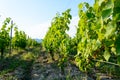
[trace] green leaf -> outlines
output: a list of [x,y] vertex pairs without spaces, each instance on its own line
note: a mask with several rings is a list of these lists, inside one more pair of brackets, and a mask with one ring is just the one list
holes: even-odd
[[120,56],[118,56],[117,58],[117,62],[120,66]]
[[117,55],[120,55],[120,46],[117,45],[116,49]]
[[100,47],[101,45],[101,43],[98,39],[96,42],[97,47]]
[[117,55],[120,55],[120,40],[119,36],[117,40],[116,38],[116,44],[115,42],[116,47],[116,51]]
[[83,7],[83,3],[80,3],[78,6],[79,9],[82,9]]
[[106,27],[107,27],[106,30],[105,36],[107,39],[111,37],[113,34],[114,36],[114,34],[116,30],[116,25],[115,27],[113,23],[109,23]]
[[111,55],[110,54],[108,50],[105,50],[104,55],[103,55],[106,61],[108,61]]
[[114,3],[114,10],[113,15],[114,17],[118,14],[120,13],[120,9],[119,11],[120,7],[120,0],[115,0]]
[[98,12],[99,7],[99,3],[98,0],[95,0],[95,3],[93,7],[96,12]]
[[102,4],[104,0],[99,0],[99,5],[101,5]]
[[105,45],[109,47],[113,45],[114,43],[115,42],[111,39],[107,40],[105,40]]
[[102,13],[102,17],[103,19],[107,18],[111,15],[113,11],[111,7],[110,9],[103,10]]
[[84,5],[85,3],[86,8],[89,8],[89,4],[85,2]]
[[120,0],[114,0],[114,7],[120,7]]
[[107,9],[115,7],[114,6],[113,0],[106,0],[105,3],[105,8],[103,9]]
[[92,13],[88,13],[90,12],[86,13],[87,17],[90,18],[94,17],[94,14]]
[[[117,21],[119,21],[120,19],[120,13],[117,13],[115,17],[113,18]],[[119,7],[119,9],[120,9],[120,8]]]
[[113,46],[111,49],[111,50],[116,56],[116,50]]

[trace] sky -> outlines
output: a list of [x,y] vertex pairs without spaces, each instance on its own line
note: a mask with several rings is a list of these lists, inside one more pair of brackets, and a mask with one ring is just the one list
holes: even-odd
[[1,24],[3,20],[7,17],[10,17],[13,21],[15,23],[18,25],[18,29],[25,31],[26,34],[33,38],[44,38],[45,35],[48,30],[48,29],[50,26],[52,20],[58,12],[61,13],[70,8],[71,9],[72,21],[71,19],[70,29],[68,33],[69,35],[73,37],[75,35],[76,31],[76,27],[78,23],[79,18],[78,15],[78,4],[82,2],[89,2],[87,3],[93,4],[94,0],[0,0],[0,24]]

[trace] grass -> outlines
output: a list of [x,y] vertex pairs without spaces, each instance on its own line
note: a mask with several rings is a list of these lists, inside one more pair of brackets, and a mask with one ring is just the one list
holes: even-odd
[[22,55],[21,54],[21,59],[24,60],[34,60],[36,56],[32,53],[30,52],[27,53]]
[[[38,57],[40,53],[40,49],[38,48],[34,48],[30,51],[24,50],[18,50],[14,49],[12,50],[12,54],[8,55],[10,54],[6,53],[5,52],[4,59],[0,60],[0,78],[9,73],[14,72],[14,70],[18,67],[22,67],[20,68],[25,69],[25,73],[26,72],[30,71],[26,69],[31,69],[28,67],[30,67],[34,60]],[[15,76],[11,77],[8,76],[6,80],[13,80],[11,79]]]

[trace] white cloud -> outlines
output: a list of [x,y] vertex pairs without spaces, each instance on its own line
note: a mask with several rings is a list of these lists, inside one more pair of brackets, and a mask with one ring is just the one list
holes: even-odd
[[[22,31],[23,29],[30,37],[35,38],[42,38],[43,39],[50,26],[51,21],[48,21],[46,22],[32,26],[33,27],[26,27],[26,29],[23,27]],[[70,26],[70,28],[68,32],[67,33],[72,37],[74,37],[76,33],[76,27],[78,24],[79,17],[77,16],[76,16],[72,18],[71,23],[69,26]]]
[[[25,31],[27,35],[28,35],[33,38],[42,38],[43,39],[50,26],[51,22],[50,20],[48,21],[40,24],[34,25],[24,25],[18,24],[18,29],[21,30]],[[67,33],[72,37],[74,37],[76,33],[76,27],[78,24],[79,17],[77,16],[76,16],[72,18],[71,23],[69,26],[70,26],[70,28],[68,32]],[[4,20],[3,17],[2,20]],[[0,23],[1,23],[1,22],[0,21]]]
[[39,24],[29,27],[27,27],[27,29],[25,31],[30,37],[35,38],[44,38],[45,35],[48,30],[48,29],[50,26],[50,21],[47,21],[47,22]]
[[6,18],[5,14],[2,12],[0,12],[0,29],[2,25],[2,23]]

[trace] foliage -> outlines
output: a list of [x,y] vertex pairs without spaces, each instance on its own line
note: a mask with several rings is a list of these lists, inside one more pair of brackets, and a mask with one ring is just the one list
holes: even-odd
[[18,28],[16,27],[14,28],[15,32],[15,36],[14,36],[12,41],[13,41],[14,48],[15,47],[17,47],[25,49],[25,48],[27,44],[27,36],[24,31],[18,31]]
[[11,18],[6,18],[6,19],[3,23],[2,28],[0,30],[0,46],[1,54],[1,58],[3,58],[3,53],[5,49],[9,46],[10,36],[9,35],[11,24],[10,26]]
[[120,37],[119,30],[119,25],[115,24],[119,21],[120,17],[118,11],[115,10],[119,8],[117,4],[120,4],[118,0],[95,0],[95,2],[93,6],[91,6],[87,3],[83,3],[79,4],[79,15],[80,19],[79,22],[76,36],[78,44],[78,51],[76,56],[76,60],[77,64],[81,70],[86,71],[92,67],[96,66],[94,65],[97,64],[94,60],[98,60],[105,61],[103,60],[110,61],[110,58],[111,60],[113,56],[117,57],[117,60],[113,61],[113,63],[118,63],[120,62],[119,55],[119,44],[120,46],[119,39],[119,35]]
[[29,48],[34,46],[38,46],[40,44],[38,42],[28,36],[27,35],[24,31],[19,31],[17,27],[14,28],[15,34],[12,40],[13,47],[16,48],[14,47],[25,49],[27,46]]
[[28,36],[27,41],[27,47],[31,47],[40,45],[37,41],[33,39]]
[[75,56],[77,53],[77,44],[78,46],[77,42],[77,38],[75,37],[73,38],[71,38],[69,42],[69,54],[73,56]]
[[58,55],[60,56],[58,65],[61,69],[64,74],[64,65],[67,60],[67,56],[69,52],[69,48],[70,50],[69,46],[70,38],[68,34],[66,33],[67,29],[68,31],[69,29],[68,25],[70,24],[70,20],[72,17],[70,14],[70,9],[66,10],[66,11],[61,14],[63,15],[57,14],[56,16],[53,20],[51,24],[51,26],[48,31],[43,41],[43,44],[46,49],[47,50],[49,51],[51,55],[53,60],[54,60],[53,56],[55,52],[60,54]]
[[69,37],[67,33],[65,32],[69,29],[68,24],[70,24],[71,15],[68,13],[70,13],[70,9],[69,9],[67,10],[63,13],[61,14],[63,15],[57,14],[56,16],[53,20],[51,24],[51,28],[50,26],[49,30],[46,35],[43,41],[43,44],[46,49],[51,52],[60,52],[64,49],[61,47],[65,47],[67,44],[66,43],[69,39]]

